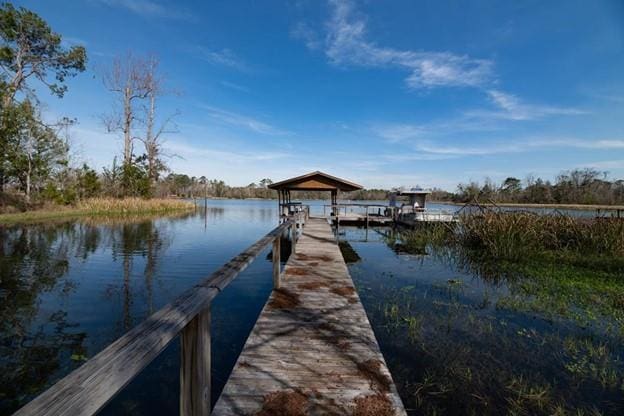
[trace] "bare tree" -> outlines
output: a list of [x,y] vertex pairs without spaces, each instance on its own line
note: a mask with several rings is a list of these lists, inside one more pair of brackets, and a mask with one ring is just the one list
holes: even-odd
[[132,161],[135,126],[135,122],[139,119],[140,111],[139,102],[147,98],[152,87],[151,72],[151,64],[149,60],[133,56],[130,52],[123,57],[114,58],[112,66],[104,76],[104,83],[107,89],[116,95],[117,102],[111,114],[103,117],[104,124],[109,132],[121,132],[124,140],[123,160],[125,165],[130,165]]
[[152,186],[158,179],[159,172],[164,171],[166,167],[162,159],[163,155],[163,135],[167,133],[174,133],[176,130],[173,120],[179,113],[177,111],[173,114],[165,118],[157,128],[157,100],[162,96],[171,92],[164,89],[164,81],[162,76],[159,71],[159,62],[157,58],[152,56],[149,59],[146,69],[147,93],[148,103],[145,110],[146,117],[145,121],[146,125],[145,137],[141,139],[144,144],[148,167],[148,177]]

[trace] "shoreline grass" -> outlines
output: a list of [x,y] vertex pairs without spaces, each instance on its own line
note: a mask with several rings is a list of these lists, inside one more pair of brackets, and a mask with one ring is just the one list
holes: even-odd
[[170,212],[176,212],[194,209],[193,202],[171,199],[152,199],[130,198],[119,199],[111,198],[94,198],[79,202],[74,206],[70,206],[66,207],[62,206],[48,207],[38,210],[15,213],[0,214],[0,225],[10,225],[42,222],[50,220],[76,217],[91,216],[121,216],[141,214],[164,214]]

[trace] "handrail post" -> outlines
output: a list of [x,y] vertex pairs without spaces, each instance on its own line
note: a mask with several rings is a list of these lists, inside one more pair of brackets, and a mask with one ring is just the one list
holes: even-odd
[[190,321],[181,333],[181,354],[180,377],[180,416],[209,416],[211,403],[210,395],[211,385],[211,339],[210,332],[211,314],[209,305]]
[[293,254],[293,256],[296,252],[296,245],[297,235],[296,224],[293,222],[291,225],[291,254]]
[[280,269],[280,265],[281,235],[277,235],[273,241],[272,250],[273,275],[273,285],[274,289],[280,288],[281,282]]

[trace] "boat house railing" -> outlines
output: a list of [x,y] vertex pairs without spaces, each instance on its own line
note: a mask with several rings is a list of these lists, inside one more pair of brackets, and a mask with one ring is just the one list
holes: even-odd
[[93,415],[100,410],[166,348],[175,337],[180,335],[181,341],[180,385],[180,416],[206,416],[210,414],[211,363],[210,358],[211,336],[210,332],[211,302],[225,287],[254,261],[267,246],[272,245],[273,283],[275,288],[279,288],[281,280],[280,261],[280,238],[288,229],[291,237],[291,251],[296,252],[297,222],[301,224],[304,216],[299,215],[286,220],[198,284],[189,289],[173,301],[150,316],[143,322],[128,332],[17,411],[14,415]]

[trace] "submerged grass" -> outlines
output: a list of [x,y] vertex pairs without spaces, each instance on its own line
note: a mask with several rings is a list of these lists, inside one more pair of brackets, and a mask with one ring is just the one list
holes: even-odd
[[[575,415],[623,414],[620,399],[624,385],[624,221],[617,219],[584,219],[558,215],[540,216],[528,213],[486,213],[462,217],[454,229],[435,227],[421,228],[386,237],[386,242],[396,251],[397,242],[405,252],[428,254],[427,258],[444,263],[452,271],[482,278],[475,282],[449,274],[447,280],[418,281],[420,286],[406,286],[394,288],[376,288],[375,293],[384,293],[383,299],[368,299],[378,305],[371,323],[392,339],[392,347],[398,358],[389,357],[388,361],[406,406],[418,414],[456,414]],[[394,285],[401,281],[384,279],[381,285]],[[474,294],[482,289],[482,299]]]
[[0,225],[6,225],[28,223],[35,223],[55,219],[76,217],[83,216],[120,216],[140,214],[151,214],[184,211],[194,209],[192,202],[170,199],[152,199],[130,198],[119,199],[113,198],[94,198],[82,201],[71,207],[56,207],[33,211],[18,213],[4,214],[0,215]]

